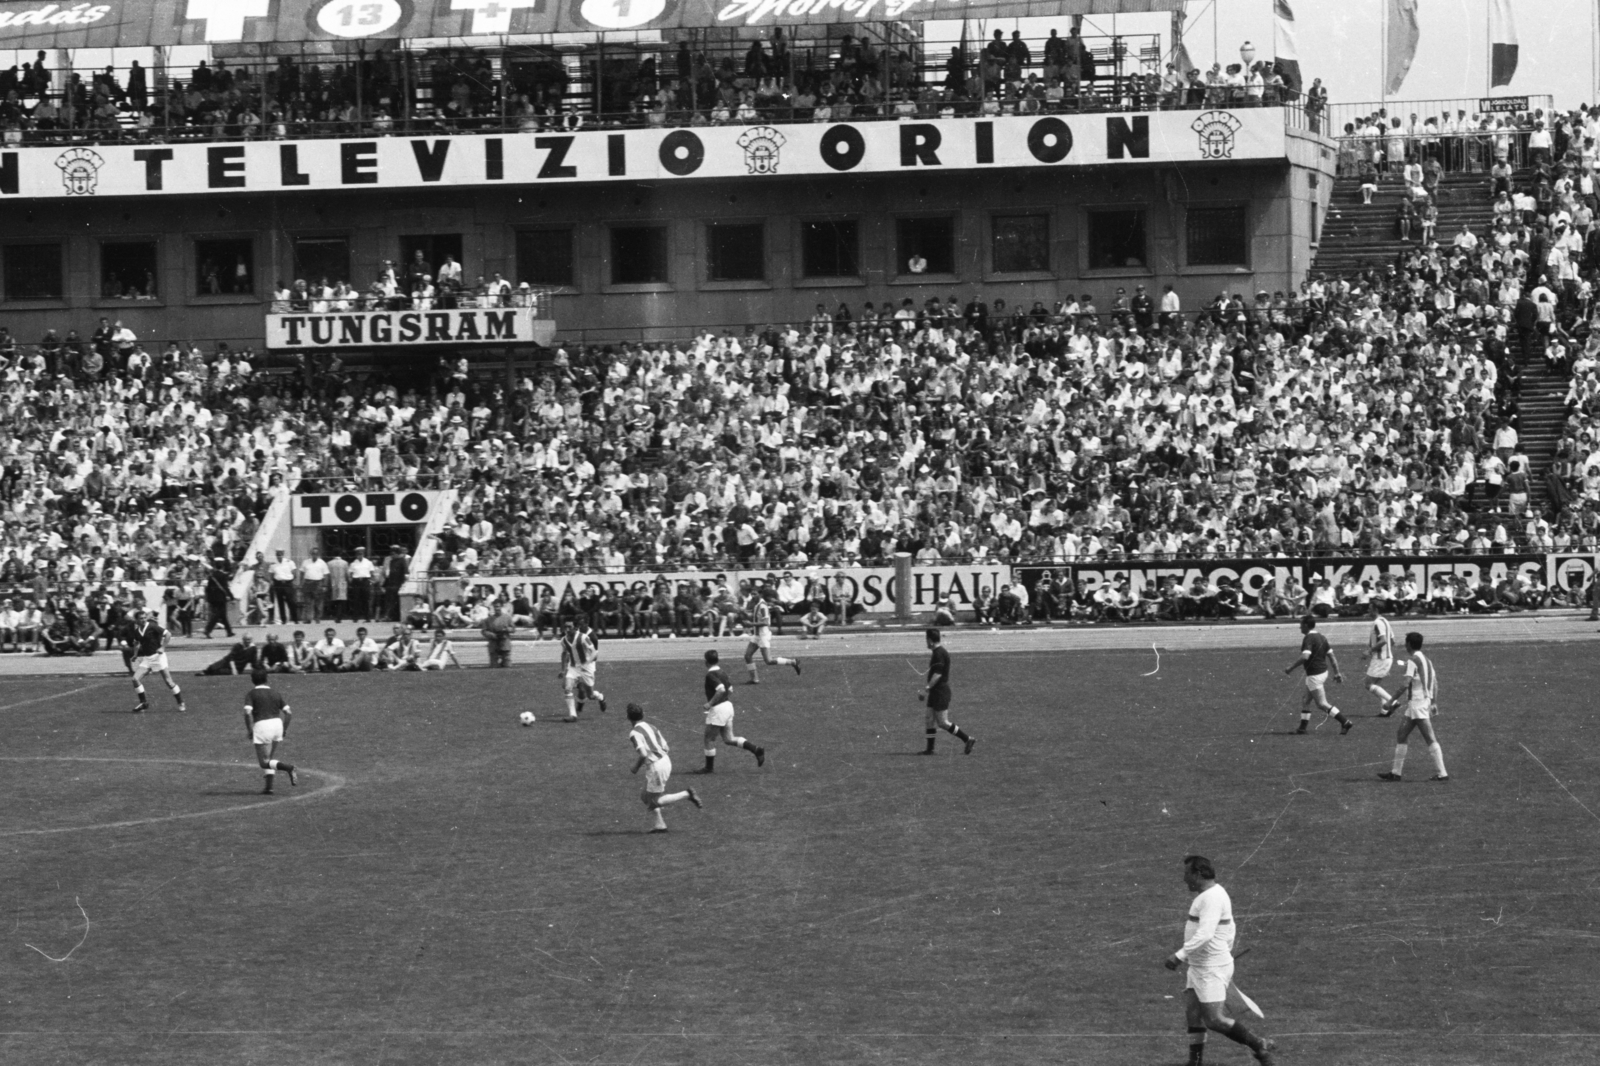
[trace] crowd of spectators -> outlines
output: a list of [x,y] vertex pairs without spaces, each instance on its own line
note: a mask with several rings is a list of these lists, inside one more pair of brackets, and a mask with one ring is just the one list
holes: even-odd
[[270,307],[272,313],[324,313],[348,311],[413,309],[417,310],[513,307],[543,307],[544,293],[524,282],[514,285],[497,272],[490,279],[478,274],[474,281],[452,255],[446,254],[438,265],[429,262],[421,250],[416,250],[411,261],[398,265],[392,260],[384,260],[375,279],[364,289],[355,288],[344,278],[317,277],[296,279],[288,286],[280,280],[275,286]]
[[53,71],[46,54],[0,73],[0,134],[6,142],[232,140],[578,128],[587,125],[706,125],[921,118],[1098,110],[1271,106],[1302,101],[1314,117],[1327,108],[1320,82],[1304,93],[1269,61],[1187,70],[1166,62],[1153,42],[1134,54],[1129,37],[1083,39],[1076,29],[1030,42],[1014,31],[1008,41],[1001,30],[987,46],[956,45],[944,60],[926,60],[915,45],[886,43],[847,33],[837,41],[807,41],[799,48],[776,27],[770,37],[729,43],[718,51],[692,51],[686,40],[664,55],[621,51],[593,84],[577,80],[557,51],[529,50],[495,55],[472,49],[447,49],[419,55],[386,50],[324,60],[287,54],[202,61],[185,78],[156,74],[136,61],[96,72]]

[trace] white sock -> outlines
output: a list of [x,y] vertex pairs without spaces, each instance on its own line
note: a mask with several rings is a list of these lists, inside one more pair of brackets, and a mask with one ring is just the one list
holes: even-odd
[[569,694],[565,699],[568,715],[568,717],[576,717],[576,709],[575,698]]
[[1434,742],[1429,745],[1428,750],[1433,759],[1438,774],[1442,777],[1447,775],[1442,752],[1442,748],[1438,742]]
[[725,742],[728,746],[732,746],[738,748],[742,748],[746,742],[744,738],[740,737],[733,737]]
[[665,829],[666,825],[661,810],[657,807],[650,810],[649,814],[652,824],[652,828],[659,829]]
[[1402,773],[1408,750],[1408,746],[1403,743],[1396,745],[1393,759],[1392,772],[1397,775]]
[[716,752],[714,746],[709,746],[704,749],[703,753],[707,759],[714,758]]
[[778,657],[773,661],[773,665],[783,666],[792,665],[794,660],[792,658],[784,657]]
[[755,663],[752,662],[747,664],[747,669],[750,679],[754,680],[758,680],[758,669]]

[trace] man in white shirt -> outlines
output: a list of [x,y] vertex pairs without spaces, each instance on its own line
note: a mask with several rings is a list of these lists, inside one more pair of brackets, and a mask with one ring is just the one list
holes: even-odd
[[14,609],[12,600],[6,599],[0,602],[0,651],[3,651],[6,644],[12,644],[20,649],[21,643],[19,632],[21,624],[21,613]]
[[367,556],[365,547],[356,547],[355,552],[355,559],[349,563],[349,614],[352,621],[372,621],[373,599],[373,579],[376,572],[376,566]]
[[368,634],[366,627],[359,627],[353,640],[346,648],[347,659],[345,670],[366,672],[378,668],[382,649]]
[[298,608],[294,584],[297,568],[292,560],[285,559],[285,551],[277,550],[275,562],[270,566],[273,600],[279,623],[299,622]]
[[345,668],[345,659],[346,647],[344,642],[338,638],[334,629],[330,627],[325,630],[323,638],[313,645],[312,652],[316,670],[323,672],[337,672]]
[[1187,913],[1183,946],[1165,960],[1166,969],[1173,970],[1188,962],[1184,1001],[1190,1044],[1189,1066],[1202,1065],[1206,1032],[1212,1030],[1250,1049],[1260,1066],[1272,1066],[1274,1041],[1257,1035],[1226,1013],[1226,994],[1232,982],[1234,963],[1232,949],[1237,933],[1229,895],[1216,881],[1214,868],[1207,858],[1192,854],[1183,860],[1185,885],[1196,894]]
[[321,557],[319,548],[312,548],[310,555],[301,565],[300,570],[302,582],[301,591],[306,614],[310,617],[301,620],[314,624],[320,622],[326,609],[329,572],[329,564]]

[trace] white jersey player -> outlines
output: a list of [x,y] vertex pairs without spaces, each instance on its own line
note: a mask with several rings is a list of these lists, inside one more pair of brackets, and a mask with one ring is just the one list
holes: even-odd
[[1439,712],[1437,701],[1439,686],[1437,673],[1430,659],[1422,653],[1423,637],[1419,632],[1409,632],[1404,640],[1409,657],[1405,664],[1407,683],[1405,689],[1395,695],[1390,705],[1404,704],[1405,717],[1397,733],[1397,742],[1391,771],[1379,774],[1380,779],[1397,782],[1401,780],[1408,748],[1407,741],[1411,731],[1421,732],[1437,770],[1431,781],[1445,783],[1449,781],[1441,747],[1436,738],[1433,721]]
[[1216,881],[1215,869],[1207,858],[1195,854],[1184,858],[1184,882],[1196,895],[1189,908],[1184,927],[1184,944],[1164,962],[1169,970],[1187,964],[1184,1003],[1190,1042],[1190,1065],[1197,1066],[1202,1062],[1207,1030],[1214,1031],[1250,1049],[1260,1065],[1271,1066],[1273,1041],[1258,1035],[1226,1013],[1226,1001],[1234,970],[1233,946],[1236,932],[1230,897]]
[[1387,706],[1391,696],[1381,683],[1392,672],[1394,655],[1394,637],[1391,623],[1381,614],[1379,598],[1375,597],[1370,601],[1368,614],[1371,624],[1368,635],[1366,653],[1366,683],[1369,691],[1379,698],[1382,709],[1379,716],[1387,716],[1394,712]]
[[568,713],[565,722],[575,722],[584,702],[591,698],[598,701],[601,711],[606,712],[606,698],[595,686],[598,647],[587,618],[578,621],[576,627],[569,621],[561,638],[561,675],[563,679],[565,699]]
[[660,808],[686,799],[699,809],[703,805],[693,789],[667,794],[665,790],[672,771],[669,746],[664,736],[651,724],[646,722],[643,707],[631,702],[627,708],[627,717],[633,725],[629,739],[637,757],[631,772],[636,774],[642,767],[647,770],[646,784],[640,796],[647,810],[651,825],[650,833],[662,833],[668,831]]
[[750,617],[751,627],[744,658],[749,675],[747,684],[759,684],[759,675],[755,660],[757,651],[768,665],[790,665],[798,675],[802,671],[798,658],[771,656],[773,628],[771,607],[759,593],[752,593],[747,603],[747,611]]

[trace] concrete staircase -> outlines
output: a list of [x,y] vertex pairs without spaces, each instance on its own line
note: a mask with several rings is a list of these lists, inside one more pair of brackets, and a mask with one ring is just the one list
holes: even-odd
[[[1352,274],[1361,270],[1395,264],[1400,253],[1420,240],[1420,229],[1414,229],[1412,243],[1399,239],[1396,222],[1405,189],[1398,179],[1381,180],[1372,204],[1363,205],[1358,179],[1344,177],[1336,180],[1320,236],[1319,245],[1312,270],[1330,275]],[[1450,175],[1442,179],[1437,201],[1439,214],[1436,238],[1442,246],[1449,244],[1465,222],[1481,237],[1492,228],[1493,212],[1485,175]]]
[[1565,375],[1551,372],[1545,360],[1542,340],[1536,334],[1530,351],[1517,353],[1521,375],[1521,389],[1519,403],[1519,447],[1530,460],[1530,505],[1549,513],[1544,479],[1551,466],[1566,414],[1564,399],[1570,381]]

